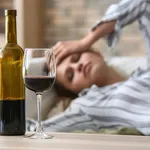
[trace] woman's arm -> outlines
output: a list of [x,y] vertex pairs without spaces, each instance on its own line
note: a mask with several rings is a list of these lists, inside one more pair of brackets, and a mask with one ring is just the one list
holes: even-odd
[[[120,3],[111,5],[106,12],[106,13],[102,19],[98,21],[97,22],[93,27],[92,26],[91,32],[97,30],[97,28],[101,28],[103,24],[104,24],[111,21],[116,20],[116,22],[112,31],[114,32],[111,32],[107,33],[103,36],[107,36],[108,47],[109,46],[111,46],[112,47],[116,45],[116,40],[117,42],[120,36],[120,32],[123,27],[132,23],[137,20],[141,23],[141,19],[144,17],[147,12],[150,13],[150,8],[149,10],[150,2],[149,0],[122,0]],[[85,37],[85,40],[89,38],[87,37]],[[150,16],[150,14],[148,15]],[[149,18],[150,21],[150,17]],[[94,38],[94,35],[93,36]],[[92,41],[92,38],[91,39]]]
[[113,32],[114,31],[115,23],[116,25],[116,21],[114,18],[114,20],[102,23],[100,24],[102,25],[97,25],[97,27],[93,27],[95,28],[90,32],[89,32],[87,36],[86,36],[80,41],[83,43],[84,47],[91,47],[92,45],[93,44],[99,39],[102,37],[104,37],[104,36],[109,34]]
[[59,42],[54,46],[55,54],[57,59],[57,63],[59,63],[63,57],[75,52],[82,52],[88,50],[96,41],[102,37],[107,36],[108,45],[110,46],[114,46],[119,37],[121,29],[126,25],[127,25],[133,22],[138,19],[140,20],[145,14],[146,10],[150,12],[150,10],[148,10],[150,4],[149,0],[122,0],[120,3],[116,4],[110,6],[106,12],[106,13],[103,18],[96,23],[91,30],[83,39],[75,41],[69,41]]
[[53,47],[55,56],[56,56],[56,64],[59,64],[63,58],[72,53],[77,52],[83,52],[89,50],[92,45],[93,44],[100,38],[106,35],[111,33],[112,32],[113,32],[116,21],[114,20],[112,21],[110,21],[102,23],[101,24],[100,26],[96,26],[98,27],[94,30],[88,33],[83,39],[74,41],[61,41],[57,42],[55,46]]

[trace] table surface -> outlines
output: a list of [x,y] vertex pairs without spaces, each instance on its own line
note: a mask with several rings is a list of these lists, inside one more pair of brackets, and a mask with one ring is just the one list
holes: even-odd
[[0,136],[0,150],[34,150],[32,149],[41,150],[46,150],[50,149],[53,150],[150,150],[150,137],[146,136],[133,136],[117,135],[113,135],[93,134],[71,133],[47,133],[56,136],[53,139],[39,140],[23,138],[23,136]]

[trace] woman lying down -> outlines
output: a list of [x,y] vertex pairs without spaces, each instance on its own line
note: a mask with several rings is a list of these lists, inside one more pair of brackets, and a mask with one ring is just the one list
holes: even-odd
[[[98,131],[102,128],[110,128],[114,127],[117,128],[122,127],[135,128],[143,134],[148,135],[150,134],[150,99],[149,101],[150,93],[150,71],[148,70],[144,71],[139,69],[127,80],[112,68],[105,63],[103,57],[98,53],[90,51],[85,52],[72,54],[63,59],[61,63],[57,67],[57,84],[61,87],[65,88],[78,95],[78,97],[72,101],[69,107],[63,112],[61,114],[49,119],[42,122],[44,131],[51,131],[70,132],[78,130],[83,131],[87,129],[90,129],[94,131]],[[33,130],[36,126],[36,122],[28,119],[27,126],[27,130]]]
[[[102,128],[121,128],[119,127],[135,128],[141,133],[145,135],[150,135],[150,70],[143,70],[139,69],[135,71],[131,77],[127,80],[112,68],[105,63],[103,57],[100,53],[92,52],[87,49],[87,51],[71,54],[63,58],[57,66],[57,85],[64,88],[69,90],[69,91],[78,95],[78,97],[73,100],[65,111],[58,115],[42,122],[44,131],[51,131],[70,132],[78,130],[83,131],[87,129],[90,129],[94,131],[98,131]],[[132,4],[127,7],[122,7],[126,4],[124,0],[123,5],[119,4],[112,8],[115,10],[109,10],[106,14],[103,19],[103,23],[99,22],[94,28],[100,28],[101,24],[103,27],[106,21],[107,23],[112,20],[117,20],[113,31],[109,30],[107,31],[111,31],[110,36],[108,36],[109,44],[114,42],[114,38],[118,37],[118,34],[121,28],[130,23],[136,20],[139,20],[141,26],[142,32],[146,33],[145,37],[148,44],[148,52],[150,43],[149,34],[149,17],[148,17],[150,9],[148,9],[150,3],[145,0],[139,0],[137,1],[131,1]],[[27,129],[31,131],[35,130],[36,126],[36,121],[32,120],[27,120]],[[127,0],[127,4],[130,2]]]

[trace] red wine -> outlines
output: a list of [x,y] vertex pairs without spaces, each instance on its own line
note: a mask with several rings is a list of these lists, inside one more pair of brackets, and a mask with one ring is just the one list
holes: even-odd
[[0,135],[24,135],[25,133],[25,101],[24,99],[22,100],[0,100]]
[[24,79],[26,87],[31,90],[35,92],[42,92],[46,90],[51,87],[54,82],[55,78],[54,77],[44,76],[36,76],[38,77],[34,76],[33,77],[31,76],[26,76]]

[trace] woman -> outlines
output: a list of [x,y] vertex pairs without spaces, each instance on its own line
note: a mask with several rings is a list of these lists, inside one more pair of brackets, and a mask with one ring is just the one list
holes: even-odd
[[[150,90],[150,71],[148,70],[144,71],[139,69],[127,80],[126,80],[118,73],[106,64],[103,59],[101,55],[91,51],[79,53],[72,54],[64,58],[57,68],[57,79],[58,83],[65,88],[72,91],[72,92],[79,93],[79,97],[73,100],[68,108],[63,112],[61,114],[46,120],[42,122],[45,131],[51,131],[70,132],[78,130],[83,130],[90,129],[94,131],[98,131],[102,128],[111,128],[113,127],[118,128],[122,127],[135,128],[141,133],[146,135],[150,135],[150,103],[149,99],[150,95],[149,88]],[[32,130],[36,128],[35,124],[37,123],[31,120],[27,122],[27,126],[28,130]]]
[[[81,40],[77,41],[59,42],[54,46],[57,63],[58,64],[57,71],[58,82],[63,86],[75,93],[79,93],[79,97],[75,99],[65,111],[59,115],[43,122],[44,130],[47,131],[63,131],[68,132],[76,130],[80,130],[91,129],[96,131],[102,128],[121,127],[131,127],[135,128],[143,134],[146,135],[150,135],[150,103],[149,99],[150,95],[149,88],[150,90],[150,70],[143,71],[138,69],[127,81],[122,81],[125,79],[112,69],[108,67],[103,60],[102,56],[94,53],[84,52],[91,47],[93,43],[103,36],[107,35],[108,42],[110,46],[113,46],[118,38],[120,29],[126,25],[138,19],[140,23],[142,31],[145,36],[148,48],[148,58],[150,57],[149,52],[150,44],[150,29],[148,28],[150,16],[150,2],[147,0],[123,0],[118,5],[114,5],[109,8],[104,18],[95,25],[87,36]],[[28,128],[31,129],[32,123],[30,121]],[[79,52],[74,56],[74,52]],[[90,60],[87,62],[84,60]],[[83,84],[81,81],[82,78]]]

